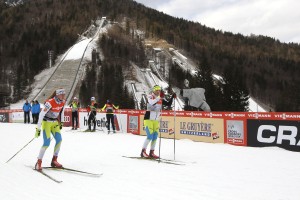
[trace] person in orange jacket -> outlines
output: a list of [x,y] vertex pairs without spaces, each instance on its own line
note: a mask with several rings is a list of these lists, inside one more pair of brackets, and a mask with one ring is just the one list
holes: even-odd
[[43,108],[39,116],[35,136],[36,138],[40,136],[42,130],[43,139],[44,141],[39,153],[37,162],[35,165],[35,169],[42,172],[42,160],[46,151],[50,144],[51,138],[51,133],[56,142],[54,149],[53,157],[51,162],[51,166],[57,168],[62,168],[62,164],[60,164],[57,160],[61,145],[62,141],[61,131],[63,124],[63,113],[65,102],[65,90],[61,88],[56,90],[49,98],[45,103]]

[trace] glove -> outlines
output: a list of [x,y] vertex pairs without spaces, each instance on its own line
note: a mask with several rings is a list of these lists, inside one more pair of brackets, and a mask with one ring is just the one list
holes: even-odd
[[38,128],[36,128],[35,137],[36,138],[38,138],[40,135],[41,130]]
[[60,130],[61,130],[63,126],[63,122],[60,122],[59,126]]
[[156,97],[156,101],[158,101],[162,98],[159,96],[158,96]]

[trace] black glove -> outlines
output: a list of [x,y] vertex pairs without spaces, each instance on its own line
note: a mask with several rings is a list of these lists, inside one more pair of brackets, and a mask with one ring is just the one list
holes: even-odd
[[59,126],[61,127],[59,127],[60,129],[61,130],[63,126],[63,122],[60,122]]

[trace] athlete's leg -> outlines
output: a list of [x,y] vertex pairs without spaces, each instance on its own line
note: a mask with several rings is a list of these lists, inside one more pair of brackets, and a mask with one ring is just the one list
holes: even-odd
[[151,148],[149,149],[154,150],[155,150],[156,142],[158,137],[159,125],[159,121],[153,121],[153,132],[152,136],[153,135],[151,143]]
[[51,122],[43,121],[42,124],[42,128],[43,138],[44,142],[43,145],[40,150],[39,154],[38,159],[43,159],[43,157],[45,153],[45,152],[49,146],[50,144],[51,127],[51,126],[53,122]]
[[56,142],[54,149],[54,153],[53,154],[54,156],[58,156],[58,152],[59,153],[62,140],[62,137],[60,132],[60,128],[58,124],[58,122],[54,122],[54,124],[51,128],[51,131],[54,138]]

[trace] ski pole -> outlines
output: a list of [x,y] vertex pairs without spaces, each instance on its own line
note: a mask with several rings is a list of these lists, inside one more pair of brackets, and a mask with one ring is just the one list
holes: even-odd
[[174,133],[174,138],[173,136],[174,140],[174,161],[175,159],[175,141],[176,127],[176,109],[175,104],[176,102],[174,98],[174,131],[173,129]]
[[162,118],[162,117],[161,115],[159,126],[159,134],[160,132],[159,141],[159,157],[158,162],[160,162],[161,156],[161,152],[160,154],[161,150],[161,133],[160,129]]
[[22,148],[15,154],[5,163],[7,163],[11,160],[21,151],[35,139],[35,137],[33,137],[27,144],[22,147],[24,148]]
[[161,128],[160,130],[161,126],[162,119],[163,113],[163,106],[161,109],[160,119],[159,128],[159,135],[160,133],[159,138],[159,158],[158,162],[160,162],[161,156]]

